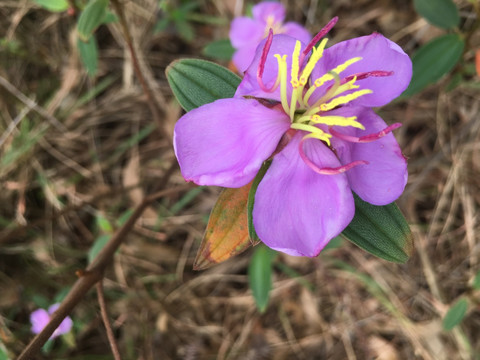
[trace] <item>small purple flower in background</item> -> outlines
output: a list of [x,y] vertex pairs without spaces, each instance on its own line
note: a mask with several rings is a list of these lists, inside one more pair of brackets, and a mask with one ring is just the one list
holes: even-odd
[[[32,333],[36,334],[40,333],[50,321],[50,317],[58,308],[60,304],[54,304],[49,307],[48,311],[43,309],[38,309],[32,312],[30,316],[30,321],[32,325]],[[62,322],[59,327],[55,330],[51,337],[51,339],[67,333],[71,330],[73,323],[70,317],[67,316]]]
[[233,46],[236,50],[232,60],[239,72],[242,73],[246,70],[253,60],[258,45],[268,34],[270,28],[276,34],[285,34],[296,38],[305,43],[309,42],[311,38],[310,33],[298,23],[290,22],[283,24],[285,17],[285,8],[281,3],[270,1],[266,1],[253,6],[252,10],[253,18],[245,17],[237,17],[232,22],[230,32],[230,39]]
[[374,205],[386,205],[396,200],[404,190],[408,176],[406,161],[391,131],[399,127],[399,123],[389,126],[370,108],[384,105],[402,93],[410,82],[412,70],[411,61],[399,46],[378,33],[342,42],[325,49],[327,39],[323,39],[318,47],[313,46],[336,24],[336,17],[307,45],[291,36],[270,34],[259,46],[254,59],[232,99],[221,99],[188,112],[176,124],[174,135],[175,152],[184,178],[200,185],[212,185],[235,188],[244,186],[252,181],[266,160],[272,159],[272,163],[258,186],[253,207],[253,224],[259,238],[269,247],[296,256],[316,256],[330,240],[342,232],[352,220],[355,210],[352,190],[363,200]]

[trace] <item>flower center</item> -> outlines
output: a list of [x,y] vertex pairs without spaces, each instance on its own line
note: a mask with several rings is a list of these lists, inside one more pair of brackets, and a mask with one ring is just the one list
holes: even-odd
[[[339,74],[353,64],[361,60],[359,56],[348,60],[316,79],[309,79],[315,66],[323,55],[327,39],[323,39],[318,48],[312,48],[313,52],[305,66],[300,70],[300,63],[305,54],[301,54],[301,43],[297,39],[291,61],[290,88],[287,79],[287,55],[275,54],[278,64],[278,70],[277,81],[280,87],[281,103],[285,113],[289,115],[291,122],[291,128],[309,133],[306,137],[319,139],[330,145],[331,134],[321,129],[318,125],[333,126],[352,126],[364,130],[364,126],[356,120],[356,116],[350,117],[322,115],[323,113],[348,103],[364,95],[372,93],[370,89],[355,90],[360,87],[355,84],[357,80],[356,76],[348,80],[340,80]],[[317,101],[310,105],[311,98],[316,89],[331,81],[335,81]]]
[[276,34],[280,34],[284,32],[284,30],[281,22],[277,21],[275,21],[275,17],[273,15],[269,15],[266,19],[266,24],[263,38],[268,37],[270,29],[272,29],[273,33]]
[[[307,165],[315,171],[321,174],[336,174],[344,172],[355,166],[369,163],[362,160],[352,162],[337,168],[320,168],[307,157],[303,149],[303,142],[310,138],[321,140],[330,147],[332,135],[344,141],[361,143],[375,141],[402,125],[398,123],[394,124],[377,133],[356,137],[343,134],[332,128],[333,126],[344,127],[352,127],[365,130],[364,126],[358,121],[356,116],[347,117],[338,115],[332,115],[327,112],[345,105],[356,99],[373,92],[369,89],[360,89],[356,82],[369,77],[381,77],[394,75],[392,71],[376,71],[364,72],[340,78],[340,74],[353,64],[363,59],[359,57],[354,57],[337,66],[316,79],[311,78],[312,72],[323,55],[327,41],[324,38],[316,49],[314,45],[335,25],[337,18],[333,18],[327,25],[301,52],[301,41],[296,41],[291,61],[290,83],[288,80],[288,72],[287,55],[275,54],[278,64],[277,79],[271,88],[267,88],[262,80],[266,60],[273,38],[273,30],[270,29],[261,57],[257,73],[257,80],[261,89],[266,92],[273,92],[280,86],[280,97],[283,110],[289,116],[291,123],[290,128],[294,130],[300,130],[307,133],[302,139],[299,146],[300,155]],[[303,62],[311,49],[312,54],[304,66]],[[320,87],[323,92],[321,96],[315,93]],[[323,86],[330,82],[330,86]]]

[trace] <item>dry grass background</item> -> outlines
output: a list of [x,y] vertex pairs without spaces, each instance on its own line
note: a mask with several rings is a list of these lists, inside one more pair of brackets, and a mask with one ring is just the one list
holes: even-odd
[[[446,93],[447,78],[410,99],[390,104],[379,111],[387,123],[403,122],[396,135],[409,161],[409,182],[405,193],[398,202],[414,230],[416,249],[410,261],[403,266],[376,259],[348,242],[313,259],[281,256],[277,261],[270,304],[265,314],[257,313],[248,286],[246,272],[251,250],[207,271],[194,272],[191,264],[219,189],[193,188],[163,199],[148,208],[117,254],[104,282],[108,307],[123,359],[424,359],[429,360],[480,359],[480,294],[471,289],[472,279],[479,270],[480,245],[478,211],[480,205],[479,88],[462,85]],[[84,268],[94,240],[109,232],[99,227],[96,219],[105,218],[118,227],[118,220],[147,194],[155,192],[163,179],[168,179],[167,187],[185,184],[177,167],[171,145],[172,127],[182,112],[172,97],[163,71],[172,60],[182,57],[201,57],[201,49],[210,41],[228,36],[228,21],[242,10],[242,1],[199,1],[199,12],[225,19],[225,26],[195,23],[195,41],[187,44],[172,29],[156,34],[152,30],[158,18],[158,0],[123,1],[144,73],[161,111],[160,123],[155,123],[134,73],[130,57],[117,23],[99,28],[100,70],[97,79],[88,78],[79,62],[73,39],[75,18],[65,13],[52,14],[26,1],[1,0],[0,5],[0,35],[3,39],[0,58],[0,126],[5,140],[0,149],[0,206],[0,340],[14,357],[31,339],[28,315],[43,300],[52,303],[76,281],[75,270]],[[335,15],[341,19],[331,34],[332,43],[377,31],[399,43],[409,53],[441,32],[416,15],[411,1],[390,0],[282,1],[288,6],[288,18],[305,24],[314,33]],[[37,355],[39,359],[107,359],[112,358],[93,290],[71,314],[75,322],[74,338],[56,340],[50,353]],[[442,316],[459,297],[469,297],[469,311],[461,325],[451,332],[442,331]],[[464,56],[464,63],[474,63],[474,50],[480,47],[479,35],[475,33]],[[475,16],[468,1],[456,1],[466,24]],[[6,46],[5,39],[17,48]]]

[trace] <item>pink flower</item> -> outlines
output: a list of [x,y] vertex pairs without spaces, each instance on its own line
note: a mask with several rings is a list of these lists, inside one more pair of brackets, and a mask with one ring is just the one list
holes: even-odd
[[276,34],[285,34],[296,38],[306,43],[311,40],[311,35],[305,28],[294,22],[283,23],[285,16],[285,9],[281,3],[270,1],[258,3],[252,8],[253,18],[245,17],[237,17],[232,22],[230,32],[230,39],[233,46],[236,50],[233,56],[233,62],[241,74],[247,69],[254,57],[256,49],[261,40],[267,37],[270,28]]
[[392,133],[400,124],[387,125],[371,108],[384,105],[402,93],[410,82],[412,70],[411,61],[399,46],[378,33],[342,42],[326,49],[327,39],[322,40],[317,48],[313,47],[337,21],[336,17],[308,44],[286,35],[271,35],[259,45],[254,59],[232,99],[221,99],[188,112],[176,123],[174,135],[175,152],[184,178],[200,185],[212,185],[235,188],[244,186],[253,180],[265,161],[273,160],[257,189],[252,213],[254,228],[260,239],[270,248],[297,256],[316,256],[330,240],[342,232],[352,220],[355,210],[353,191],[363,200],[374,205],[386,205],[396,200],[404,190],[408,177],[406,160]]
[[[43,309],[39,309],[32,312],[30,316],[30,321],[32,325],[32,333],[36,334],[40,333],[50,321],[50,316],[58,309],[59,305],[58,303],[49,307],[48,311]],[[59,327],[55,330],[51,337],[51,339],[67,333],[71,330],[73,323],[70,317],[67,316],[62,322]]]

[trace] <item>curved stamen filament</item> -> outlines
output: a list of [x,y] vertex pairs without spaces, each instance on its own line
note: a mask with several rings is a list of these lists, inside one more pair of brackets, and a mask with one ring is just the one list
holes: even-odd
[[302,130],[311,133],[305,136],[308,137],[312,137],[326,142],[329,147],[330,145],[330,138],[333,136],[327,133],[326,133],[322,130],[312,125],[296,123],[292,123],[294,124],[291,124],[291,128],[298,130]]
[[329,126],[340,126],[344,127],[351,126],[360,129],[364,130],[365,129],[363,125],[357,121],[356,122],[357,117],[355,116],[350,117],[334,116],[327,116],[314,115],[310,116],[303,116],[298,119],[299,122],[309,121],[315,124],[323,124]]
[[313,52],[307,64],[303,70],[301,76],[299,80],[301,86],[305,86],[309,77],[310,77],[311,73],[312,72],[314,67],[323,55],[324,50],[328,39],[323,39],[318,48],[312,48]]
[[334,18],[330,20],[327,24],[310,42],[304,50],[302,54],[304,56],[306,56],[319,40],[322,38],[334,27],[338,20],[338,17],[334,17]]
[[298,93],[297,89],[293,88],[292,91],[290,106],[290,110],[289,114],[291,122],[295,121],[294,120],[295,111],[297,107],[297,103]]
[[280,93],[282,106],[286,114],[290,114],[290,110],[287,97],[287,62],[286,64],[287,55],[280,56],[279,54],[274,54],[275,58],[277,59],[278,65],[278,77],[280,80]]
[[298,77],[299,73],[299,58],[301,47],[301,42],[297,40],[295,44],[294,52],[293,53],[292,57],[291,78],[291,84],[294,89],[298,87],[299,83]]
[[333,94],[332,97],[334,97],[349,90],[359,89],[359,85],[355,85],[356,79],[355,77],[349,81],[344,83],[339,86]]
[[371,77],[385,77],[394,75],[394,71],[373,71],[369,72],[364,72],[350,75],[346,77],[343,81],[347,82],[348,81],[349,81],[355,77],[358,79],[356,80],[362,80]]
[[259,86],[263,91],[268,92],[273,92],[278,86],[280,81],[279,74],[278,72],[277,78],[275,82],[271,88],[267,88],[263,82],[263,77],[264,69],[268,53],[270,49],[273,39],[273,31],[270,27],[268,36],[264,46],[257,71],[257,82]]
[[335,83],[327,90],[326,94],[325,94],[306,111],[304,115],[306,116],[315,114],[322,110],[320,106],[326,102],[324,101],[326,101],[332,98],[337,89],[340,85],[340,79],[337,73],[331,72],[327,73],[335,80]]
[[342,140],[350,142],[359,143],[366,143],[375,141],[385,136],[389,133],[403,125],[400,123],[395,123],[376,133],[371,134],[360,137],[356,137],[348,135],[343,134],[338,132],[332,128],[329,129],[329,132],[334,136]]
[[337,107],[338,106],[346,104],[364,95],[366,95],[372,93],[373,91],[369,89],[363,89],[346,95],[337,97],[331,100],[330,102],[326,103],[320,105],[320,111],[328,111],[333,109]]
[[351,65],[363,59],[360,57],[356,57],[350,59],[339,65],[327,73],[316,79],[305,95],[304,102],[307,103],[314,91],[328,81],[335,80],[335,74],[339,77],[339,74],[345,70]]
[[300,141],[299,146],[299,153],[302,159],[305,163],[308,166],[314,171],[320,174],[325,175],[334,175],[343,173],[358,165],[366,165],[370,162],[363,160],[358,160],[342,166],[334,168],[322,168],[318,167],[315,163],[308,158],[303,149],[303,142],[307,139],[312,137],[307,135]]

